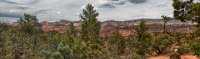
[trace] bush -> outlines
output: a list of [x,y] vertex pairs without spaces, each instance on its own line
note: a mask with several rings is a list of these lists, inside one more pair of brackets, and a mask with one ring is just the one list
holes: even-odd
[[191,49],[190,49],[189,45],[184,44],[180,46],[177,51],[178,54],[183,55],[189,53],[190,53]]
[[192,49],[194,53],[194,54],[199,56],[200,54],[200,43],[197,41],[194,42],[193,40],[192,45]]
[[49,59],[51,55],[50,54],[48,51],[43,50],[40,52],[40,56],[44,58],[45,59]]
[[166,34],[162,34],[164,35],[159,35],[155,37],[154,36],[151,40],[151,45],[153,49],[154,50],[156,50],[152,52],[156,52],[158,54],[165,54],[169,53],[169,50],[170,46],[172,43],[168,37],[168,35]]
[[54,52],[52,55],[53,59],[62,59],[60,52],[56,51],[58,52]]

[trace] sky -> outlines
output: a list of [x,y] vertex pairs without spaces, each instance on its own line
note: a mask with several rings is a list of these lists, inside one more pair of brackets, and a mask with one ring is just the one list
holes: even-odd
[[100,21],[113,20],[121,21],[126,20],[130,20],[144,18],[160,18],[161,15],[166,15],[172,17],[173,15],[173,13],[172,0],[0,0],[0,19],[15,21],[25,13],[30,13],[28,14],[36,15],[40,22],[41,21],[51,21],[66,20],[75,21],[80,20],[79,15],[81,14],[82,10],[88,3],[93,4],[93,5],[99,14],[98,18]]

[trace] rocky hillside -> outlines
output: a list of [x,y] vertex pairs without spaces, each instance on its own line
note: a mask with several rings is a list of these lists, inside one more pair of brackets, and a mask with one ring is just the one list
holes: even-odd
[[[100,32],[102,37],[107,37],[111,35],[113,31],[114,32],[117,31],[122,34],[122,35],[126,37],[132,35],[133,35],[137,32],[135,32],[135,28],[136,28],[139,22],[139,20],[134,20],[136,21],[109,21],[101,22],[102,24],[101,28],[101,32]],[[192,32],[194,27],[195,23],[189,22],[190,21],[186,22],[181,22],[176,20],[172,20],[167,23],[167,27],[166,27],[168,31],[173,32]],[[61,33],[64,33],[68,28],[71,21],[62,20],[58,22],[41,22],[42,26],[42,28],[45,32],[54,31]],[[163,31],[163,21],[161,20],[145,20],[149,29],[149,32],[152,33],[158,32],[158,33]],[[81,22],[79,21],[75,21],[73,22],[75,27],[76,27],[77,33],[79,33],[81,28]]]

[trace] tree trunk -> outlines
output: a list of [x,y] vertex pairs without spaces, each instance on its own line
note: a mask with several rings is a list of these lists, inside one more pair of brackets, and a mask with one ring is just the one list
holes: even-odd
[[163,33],[166,33],[166,20],[164,23],[164,27],[163,30],[164,28]]

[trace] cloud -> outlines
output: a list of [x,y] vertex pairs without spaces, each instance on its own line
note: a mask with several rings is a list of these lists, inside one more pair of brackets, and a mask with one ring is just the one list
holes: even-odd
[[114,8],[116,6],[123,5],[127,3],[135,4],[139,4],[147,2],[149,0],[98,0],[97,4],[99,4],[99,7],[102,8]]
[[41,0],[1,0],[1,2],[3,2],[11,4],[17,4],[21,5],[30,4],[34,4],[40,1]]
[[128,0],[129,2],[137,4],[146,2],[148,0]]
[[159,18],[161,14],[162,15],[170,15],[170,17],[173,13],[173,9],[171,5],[173,1],[169,0],[0,0],[0,18],[3,17],[18,17],[24,13],[29,13],[37,16],[38,17],[40,21],[52,21],[64,19],[71,20],[80,20],[79,15],[81,12],[82,14],[82,7],[89,3],[92,3],[100,14],[98,18],[102,21],[109,20],[126,20],[138,18]]
[[0,12],[0,17],[5,17],[16,18],[20,18],[22,16],[19,14],[12,13]]
[[115,8],[115,6],[111,4],[103,4],[98,7],[100,8]]

